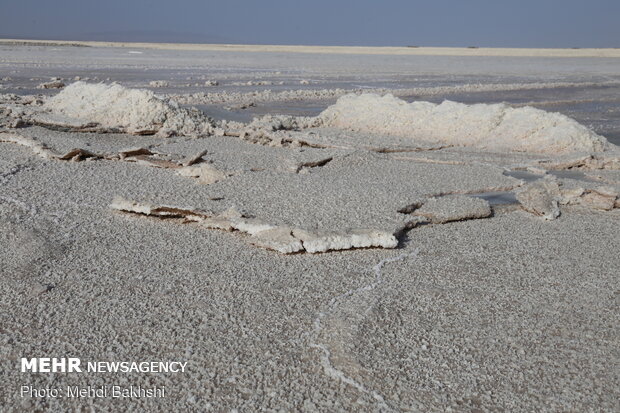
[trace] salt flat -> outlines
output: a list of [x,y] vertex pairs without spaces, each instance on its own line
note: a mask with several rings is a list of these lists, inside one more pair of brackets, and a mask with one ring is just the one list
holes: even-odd
[[48,40],[0,39],[0,42],[12,45],[27,45],[94,47],[132,48],[189,51],[220,51],[298,53],[328,54],[391,55],[449,56],[496,56],[541,57],[620,57],[620,50],[612,48],[575,48],[571,49],[545,48],[481,48],[473,46],[467,48],[447,47],[419,47],[414,45],[401,47],[332,46],[278,45],[211,44],[173,43],[106,42],[102,41],[70,41]]
[[[0,41],[0,262],[1,274],[0,348],[5,362],[0,374],[2,410],[118,409],[245,411],[446,411],[617,410],[618,406],[618,253],[619,202],[620,71],[615,50],[514,51],[397,49],[316,48],[82,44],[20,45]],[[38,354],[67,355],[89,360],[187,360],[187,373],[172,375],[27,375],[35,387],[102,384],[166,386],[166,399],[48,399],[19,397],[19,358]],[[439,104],[446,99],[464,104]]]

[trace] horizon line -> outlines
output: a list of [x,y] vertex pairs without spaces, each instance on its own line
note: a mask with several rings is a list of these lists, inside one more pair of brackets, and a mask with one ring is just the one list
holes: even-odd
[[65,40],[45,39],[32,39],[0,38],[0,44],[8,45],[59,46],[104,47],[131,48],[195,51],[227,51],[250,52],[283,52],[321,54],[355,54],[378,55],[382,54],[395,55],[450,56],[489,56],[522,57],[585,57],[620,58],[620,48],[555,48],[487,47],[469,46],[465,47],[443,46],[419,46],[415,45],[395,46],[359,46],[337,45],[280,45],[258,44],[214,43],[137,42]]

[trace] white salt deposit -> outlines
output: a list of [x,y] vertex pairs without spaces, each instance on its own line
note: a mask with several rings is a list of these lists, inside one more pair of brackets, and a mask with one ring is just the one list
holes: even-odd
[[570,118],[558,113],[552,113],[530,107],[512,108],[504,104],[479,104],[469,105],[448,101],[438,104],[427,102],[415,102],[409,103],[390,94],[383,96],[372,94],[349,95],[339,98],[336,104],[332,105],[320,114],[320,118],[326,126],[365,132],[385,134],[461,146],[472,146],[489,150],[543,153],[558,153],[604,151],[610,146],[607,140]]
[[153,81],[149,82],[149,86],[155,88],[169,87],[169,82],[163,80],[159,80],[157,81]]
[[44,108],[53,114],[79,120],[97,123],[103,128],[135,134],[155,134],[159,136],[182,135],[186,136],[207,135],[212,132],[213,124],[211,120],[198,111],[191,111],[180,107],[174,102],[159,97],[150,91],[138,89],[129,89],[117,84],[89,84],[78,81],[68,86],[61,92],[51,98],[45,103]]
[[547,177],[537,181],[529,183],[520,188],[516,193],[516,197],[518,201],[523,209],[546,220],[553,220],[560,216],[559,202],[561,199],[561,192],[557,180],[551,177]]
[[209,164],[203,163],[196,165],[186,166],[176,169],[176,173],[181,176],[197,178],[200,183],[207,184],[211,184],[226,179],[230,174],[220,171],[215,168]]
[[304,248],[307,252],[311,253],[358,248],[380,247],[385,248],[396,248],[398,245],[398,241],[395,235],[384,231],[369,229],[352,229],[345,232],[319,231],[311,232],[299,229],[293,229],[293,236],[301,240]]
[[316,253],[334,250],[341,250],[372,247],[395,248],[399,245],[395,235],[384,231],[369,229],[351,229],[343,232],[327,231],[307,231],[302,229],[285,226],[274,225],[257,218],[245,217],[233,208],[216,215],[210,212],[196,210],[192,208],[167,206],[159,206],[116,198],[109,207],[121,211],[166,218],[175,217],[198,223],[205,228],[226,230],[231,231],[235,230],[250,235],[249,242],[254,245],[287,254],[303,251],[310,253]]
[[424,202],[420,208],[414,211],[414,215],[425,217],[433,223],[444,223],[463,220],[486,218],[492,215],[492,211],[488,202],[484,199],[460,195],[450,195],[436,198],[432,198]]
[[289,254],[305,250],[301,241],[292,235],[293,229],[288,227],[279,227],[277,228],[271,229],[259,232],[253,236],[249,243],[264,248],[274,250],[285,254]]

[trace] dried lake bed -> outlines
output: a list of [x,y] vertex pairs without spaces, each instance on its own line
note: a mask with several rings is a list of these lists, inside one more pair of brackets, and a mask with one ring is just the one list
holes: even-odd
[[[350,49],[207,48],[195,50],[182,46],[25,44],[0,41],[0,186],[1,350],[6,362],[0,374],[2,410],[118,409],[244,411],[522,411],[541,410],[612,411],[618,409],[618,300],[620,193],[620,66],[614,53],[580,51],[515,53],[480,50]],[[170,360],[187,362],[187,370],[178,374],[24,374],[19,371],[20,358],[46,355],[94,360]],[[79,398],[19,397],[22,383],[41,388],[93,385],[166,386],[166,398]]]

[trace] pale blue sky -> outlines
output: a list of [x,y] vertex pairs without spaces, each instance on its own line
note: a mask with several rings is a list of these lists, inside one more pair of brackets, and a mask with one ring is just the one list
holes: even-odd
[[220,1],[178,0],[0,0],[0,37],[94,40],[217,42],[272,44],[368,45],[471,46],[518,47],[620,47],[620,0],[392,0],[377,1],[365,0],[322,0],[306,1],[284,0],[226,0]]

